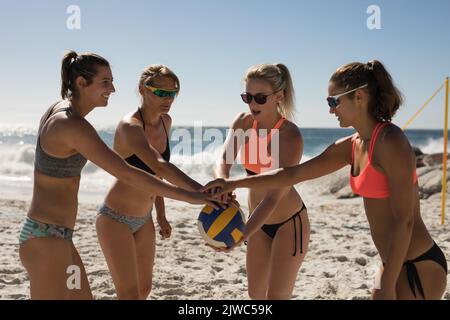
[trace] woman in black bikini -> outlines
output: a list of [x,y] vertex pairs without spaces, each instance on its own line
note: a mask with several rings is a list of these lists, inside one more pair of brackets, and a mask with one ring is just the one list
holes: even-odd
[[[245,77],[246,91],[240,96],[248,106],[249,110],[238,115],[232,124],[219,161],[214,171],[215,177],[228,178],[232,164],[240,150],[242,164],[249,175],[255,175],[275,168],[292,166],[300,162],[303,151],[303,141],[299,128],[292,122],[294,110],[294,90],[289,70],[284,64],[261,64],[250,68]],[[248,240],[246,261],[249,297],[253,299],[289,299],[292,294],[300,267],[308,250],[310,231],[308,215],[306,207],[297,191],[291,186],[280,188],[273,188],[268,185],[262,188],[249,188],[248,203],[250,214],[243,240]],[[247,133],[243,138],[238,132]]]
[[358,133],[339,140],[330,146],[320,155],[302,164],[263,175],[228,181],[220,180],[208,184],[205,189],[221,187],[223,192],[228,192],[238,187],[250,188],[260,186],[276,188],[327,175],[347,165],[351,165],[350,181],[353,192],[363,196],[365,209],[374,243],[379,253],[382,262],[372,295],[373,299],[440,299],[446,288],[447,263],[444,254],[431,237],[421,217],[418,187],[415,169],[415,158],[414,153],[403,131],[390,122],[402,101],[401,95],[394,85],[390,76],[381,63],[377,60],[367,63],[350,63],[339,68],[331,77],[328,88],[330,113],[336,115],[341,127],[354,127]]
[[[160,234],[165,238],[170,237],[171,229],[165,215],[164,199],[156,194],[143,191],[117,180],[110,189],[103,204],[100,208],[96,223],[98,238],[112,276],[117,293],[119,299],[146,299],[151,291],[152,283],[152,274],[155,252],[155,230],[151,213],[154,205],[156,209],[157,221],[160,227]],[[169,133],[172,121],[168,113],[172,104],[180,89],[179,79],[170,69],[162,65],[150,65],[141,74],[139,82],[139,91],[142,97],[141,105],[137,110],[125,116],[120,122],[116,129],[114,141],[114,150],[129,164],[158,177],[163,177],[178,186],[195,191],[202,186],[188,177],[174,165],[169,162],[170,158]]]

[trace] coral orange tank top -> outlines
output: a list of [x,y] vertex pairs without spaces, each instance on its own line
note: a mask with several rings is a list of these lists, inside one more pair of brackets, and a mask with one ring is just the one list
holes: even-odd
[[[350,183],[353,193],[368,198],[386,198],[390,195],[387,176],[375,169],[372,164],[372,159],[374,147],[378,136],[381,130],[388,122],[378,123],[373,131],[369,148],[369,152],[368,163],[358,176],[353,176],[353,168],[354,158],[355,142],[359,137],[355,136],[352,143],[352,159],[350,177]],[[413,171],[413,183],[416,183],[417,179],[416,170]]]
[[267,147],[271,141],[272,137],[278,130],[286,119],[287,118],[282,117],[270,131],[267,136],[263,137],[259,137],[257,133],[257,122],[258,121],[254,120],[248,142],[244,144],[243,148],[241,148],[241,161],[248,174],[251,175],[258,174],[262,172],[267,171],[278,168],[276,161],[267,153]]

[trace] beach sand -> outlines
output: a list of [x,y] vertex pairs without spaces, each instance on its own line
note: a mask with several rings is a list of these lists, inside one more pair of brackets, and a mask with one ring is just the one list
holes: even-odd
[[[374,275],[380,263],[379,257],[372,241],[361,198],[339,200],[325,191],[324,186],[328,186],[334,176],[328,176],[296,186],[307,205],[312,230],[308,253],[298,275],[292,299],[369,299]],[[244,245],[227,254],[216,252],[206,246],[197,229],[196,220],[201,207],[166,199],[166,215],[173,228],[171,239],[162,240],[157,232],[157,246],[153,285],[150,299],[248,299],[245,264],[245,255],[246,249]],[[0,196],[0,299],[29,299],[29,281],[18,257],[18,237],[31,197],[31,193],[29,198]],[[93,294],[95,299],[116,299],[115,290],[107,266],[96,237],[95,228],[96,207],[103,200],[98,198],[98,203],[91,198],[80,197],[79,212],[73,240],[85,265]],[[440,224],[441,196],[437,194],[425,200],[421,200],[422,216],[432,236],[449,259],[450,255],[450,215],[445,225]],[[248,213],[246,202],[247,190],[238,190],[238,198],[245,213]],[[450,299],[450,282],[443,298]],[[449,215],[450,203],[446,209]]]

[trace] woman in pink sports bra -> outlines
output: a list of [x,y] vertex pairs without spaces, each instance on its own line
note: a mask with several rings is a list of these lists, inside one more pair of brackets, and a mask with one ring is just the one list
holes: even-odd
[[373,240],[382,262],[372,294],[372,299],[441,299],[446,288],[447,263],[443,252],[431,237],[421,217],[418,187],[415,169],[415,156],[408,140],[401,129],[390,122],[402,102],[402,95],[394,85],[390,75],[379,61],[375,60],[368,63],[349,63],[337,69],[329,81],[329,95],[327,99],[330,109],[330,113],[336,116],[341,127],[353,127],[357,131],[354,135],[338,140],[318,156],[302,164],[247,178],[232,180],[217,180],[206,185],[204,189],[222,188],[222,192],[228,192],[238,187],[253,188],[260,185],[275,188],[291,185],[307,180],[317,178],[338,170],[347,165],[351,168],[349,175],[353,192],[362,196]]
[[[290,74],[286,66],[282,64],[264,64],[251,67],[245,77],[246,91],[241,95],[242,99],[249,107],[249,112],[240,113],[235,119],[231,127],[220,158],[214,170],[215,177],[228,178],[232,165],[240,152],[240,158],[248,175],[255,175],[275,168],[292,166],[300,162],[303,151],[303,140],[298,127],[287,119],[292,119],[294,110],[294,91]],[[249,297],[253,299],[289,299],[292,294],[299,269],[307,251],[310,231],[306,208],[300,196],[292,185],[274,189],[268,185],[262,188],[249,188],[248,206],[250,213],[243,239],[247,244],[247,254],[246,261]]]

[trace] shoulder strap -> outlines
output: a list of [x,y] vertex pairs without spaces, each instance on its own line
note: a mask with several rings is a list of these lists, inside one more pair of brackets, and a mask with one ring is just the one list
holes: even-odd
[[138,108],[138,111],[142,121],[144,132],[145,130],[145,122],[142,114],[140,108]]
[[283,123],[286,119],[285,117],[282,117],[276,124],[272,130],[275,129],[279,129]]
[[[272,136],[273,132],[271,131],[274,130],[279,129],[283,123],[286,119],[285,117],[282,117],[270,131],[268,134],[267,139],[267,143],[270,143]],[[257,122],[258,121],[254,120],[252,125],[252,129],[255,130],[257,130]],[[259,138],[258,134],[255,135]]]
[[68,107],[66,108],[62,108],[54,112],[54,109],[57,104],[61,102],[60,100],[52,105],[51,106],[48,110],[47,113],[48,113],[46,117],[45,118],[41,120],[41,122],[39,126],[38,135],[38,140],[39,138],[40,132],[42,128],[47,121],[53,114],[61,111],[65,111],[69,109]]
[[359,134],[355,133],[352,138],[351,141],[352,139],[352,144],[351,161],[351,165],[353,165],[354,161],[354,156],[356,141],[358,139],[358,135]]
[[278,130],[286,119],[285,117],[282,117],[270,131],[268,137],[267,143],[270,143],[273,133],[274,135],[275,130]]
[[161,119],[163,126],[164,130],[166,134],[167,141],[169,141],[169,138],[168,133],[166,127],[164,123],[164,121],[161,115]]
[[376,141],[381,130],[386,124],[387,126],[387,122],[382,122],[384,123],[378,123],[374,130],[372,134],[371,141],[369,149],[369,161],[373,160],[372,159],[373,152]]

